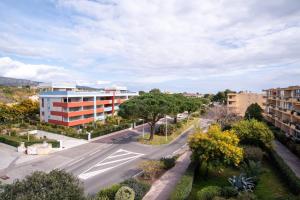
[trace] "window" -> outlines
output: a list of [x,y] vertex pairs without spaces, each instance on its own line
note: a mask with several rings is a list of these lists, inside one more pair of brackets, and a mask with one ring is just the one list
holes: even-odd
[[42,107],[44,107],[44,98],[42,98]]

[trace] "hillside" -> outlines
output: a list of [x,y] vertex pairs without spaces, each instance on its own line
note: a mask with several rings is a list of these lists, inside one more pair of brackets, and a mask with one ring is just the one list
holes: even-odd
[[0,77],[0,85],[3,86],[12,86],[16,87],[23,86],[36,86],[40,83],[38,82],[24,79],[20,79],[5,77]]
[[5,86],[0,86],[0,103],[4,103],[6,104],[11,103],[15,103],[25,99],[28,99],[29,97],[37,94],[37,90],[36,89],[24,88],[13,87]]

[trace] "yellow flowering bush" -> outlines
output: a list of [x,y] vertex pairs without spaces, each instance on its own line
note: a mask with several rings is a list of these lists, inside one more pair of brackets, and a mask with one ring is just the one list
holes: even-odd
[[239,142],[239,139],[233,130],[222,131],[220,125],[212,125],[206,133],[201,131],[194,134],[190,136],[188,142],[193,154],[192,155],[193,159],[200,161],[200,164],[205,163],[209,166],[213,166],[213,167],[233,164],[237,166],[243,158],[243,149],[238,146]]

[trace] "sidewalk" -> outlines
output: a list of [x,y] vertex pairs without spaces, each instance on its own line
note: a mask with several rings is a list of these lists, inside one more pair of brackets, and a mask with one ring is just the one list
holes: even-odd
[[275,140],[274,144],[275,148],[274,148],[275,150],[278,154],[286,163],[299,179],[300,177],[300,159],[295,155],[288,149],[282,144],[279,141]]
[[178,158],[176,165],[171,169],[166,172],[162,177],[153,183],[153,184],[149,192],[144,196],[143,200],[167,200],[169,197],[172,191],[173,190],[180,179],[185,172],[191,162],[190,159],[191,152],[189,151],[188,151]]

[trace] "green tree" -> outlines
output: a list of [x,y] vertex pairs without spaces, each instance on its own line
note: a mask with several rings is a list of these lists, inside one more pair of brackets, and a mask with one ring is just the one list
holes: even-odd
[[146,93],[145,91],[139,91],[139,95],[142,95]]
[[161,93],[160,89],[156,88],[154,88],[150,90],[149,93]]
[[233,164],[238,166],[243,158],[243,149],[238,146],[239,140],[237,136],[234,131],[230,130],[231,131],[222,131],[220,125],[211,125],[206,133],[200,131],[190,136],[188,143],[190,148],[192,151],[192,159],[199,161],[200,165],[206,164],[205,165],[208,172],[209,167],[216,167],[229,165]]
[[212,97],[212,101],[215,102],[219,102],[221,104],[227,104],[227,97],[228,93],[232,93],[235,92],[228,89],[224,90],[226,91],[219,91],[217,94]]
[[260,106],[259,104],[255,103],[253,104],[251,104],[247,109],[245,113],[245,119],[255,119],[259,121],[262,121],[263,120],[263,116],[262,114],[263,110]]
[[148,123],[150,127],[150,138],[148,139],[152,140],[154,135],[156,123],[167,114],[170,113],[170,102],[168,102],[168,98],[166,94],[160,93],[148,93],[141,96],[134,97],[120,105],[120,107],[118,113],[120,116],[126,119],[144,119],[144,121],[148,122]]
[[252,120],[243,120],[238,122],[233,125],[233,129],[236,133],[237,135],[240,139],[242,143],[259,145],[260,144],[264,145],[268,147],[272,147],[272,141],[274,140],[274,136],[272,132],[266,124],[262,122],[260,122],[254,119],[250,119]]
[[79,180],[72,175],[61,170],[54,170],[48,173],[40,172],[35,172],[31,175],[26,177],[22,180],[18,180],[11,184],[3,185],[0,191],[0,199],[3,200],[17,199],[44,200],[81,200],[85,199],[83,189],[80,184]]
[[174,119],[174,123],[177,123],[177,115],[184,112],[186,107],[185,104],[187,102],[187,98],[185,97],[181,94],[170,94],[172,95],[167,95],[167,97],[169,104],[169,112],[168,114],[172,116]]

